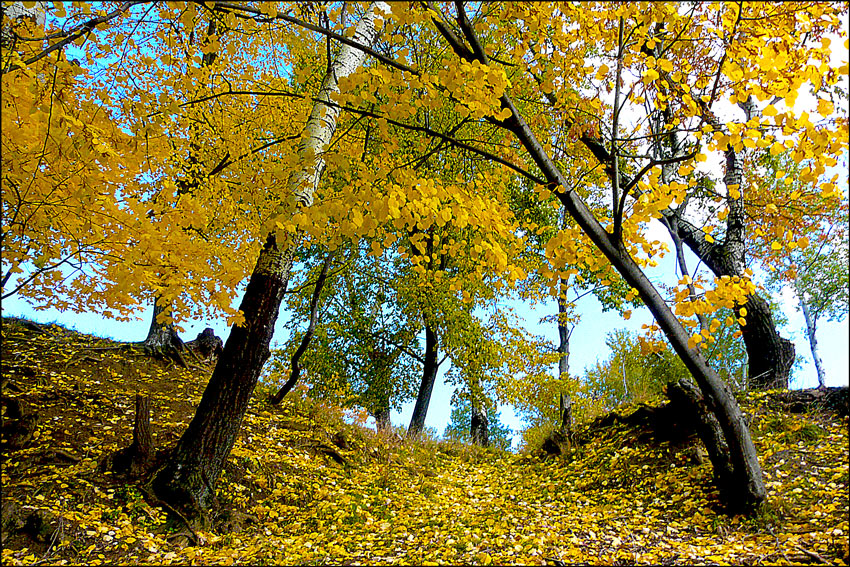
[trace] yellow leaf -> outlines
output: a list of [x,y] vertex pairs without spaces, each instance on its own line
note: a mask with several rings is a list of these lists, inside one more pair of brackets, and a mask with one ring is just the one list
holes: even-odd
[[834,104],[830,101],[823,99],[819,99],[817,109],[818,114],[825,117],[831,115],[834,111]]
[[771,249],[777,251],[782,249],[782,245],[778,241],[774,241],[771,245]]
[[714,238],[710,235],[707,234],[705,237],[705,240],[710,243],[714,243],[715,242]]
[[603,64],[604,65],[601,65],[597,72],[596,76],[597,80],[602,78],[609,72],[609,68],[607,65]]
[[674,66],[672,62],[666,59],[661,59],[657,61],[658,67],[667,72],[672,72],[674,68]]

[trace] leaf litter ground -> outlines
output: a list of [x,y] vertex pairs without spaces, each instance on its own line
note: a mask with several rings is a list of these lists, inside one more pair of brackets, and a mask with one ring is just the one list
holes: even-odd
[[3,565],[58,564],[542,564],[848,564],[848,419],[826,412],[792,414],[768,407],[769,393],[748,394],[740,399],[750,421],[769,490],[769,503],[758,517],[727,516],[717,510],[709,468],[693,445],[654,441],[642,430],[621,423],[585,434],[591,440],[556,459],[537,454],[518,455],[429,440],[414,442],[375,433],[343,419],[343,411],[294,392],[276,409],[263,402],[268,392],[259,390],[243,423],[242,432],[218,485],[218,503],[210,531],[198,533],[198,545],[183,545],[162,509],[147,503],[138,489],[99,471],[99,460],[131,441],[136,391],[152,395],[152,429],[157,449],[173,443],[190,420],[212,366],[183,369],[105,339],[79,334],[56,325],[33,327],[5,318],[2,333],[4,398],[17,400],[25,415],[37,416],[36,428],[23,448],[12,448],[3,436]]

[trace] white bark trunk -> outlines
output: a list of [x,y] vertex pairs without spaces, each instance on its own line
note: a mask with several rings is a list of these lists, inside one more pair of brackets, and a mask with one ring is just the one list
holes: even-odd
[[[299,165],[291,174],[288,183],[289,189],[295,200],[296,210],[311,205],[320,181],[324,166],[323,152],[336,130],[336,123],[340,110],[328,104],[332,94],[339,92],[338,80],[355,72],[364,62],[366,55],[362,50],[343,44],[324,79],[310,116],[304,129],[299,147]],[[285,243],[276,241],[276,246],[263,249],[255,269],[262,273],[288,277],[288,272],[291,267],[291,255],[287,252]],[[390,6],[382,1],[371,3],[366,13],[356,26],[353,40],[359,44],[371,47],[379,35],[379,29],[376,25],[376,20],[384,17],[379,13],[390,13]]]
[[811,311],[802,291],[795,286],[795,290],[805,319],[808,339],[817,374],[819,388],[825,388],[825,372],[822,361],[819,355],[816,334],[816,319],[812,317]]
[[22,19],[27,18],[31,18],[34,22],[37,28],[43,29],[46,21],[44,2],[38,1],[35,5],[29,8],[25,7],[23,2],[14,2],[1,8],[0,9],[2,21],[0,25],[0,46],[5,48],[10,47],[14,40],[13,27]]
[[[295,170],[289,180],[289,185],[294,194],[299,207],[309,206],[317,189],[324,166],[322,155],[336,128],[336,122],[340,111],[338,107],[328,105],[332,95],[339,92],[338,81],[356,71],[365,62],[366,52],[344,44],[325,77],[309,119],[306,125],[299,148],[300,167]],[[379,29],[376,25],[376,19],[384,19],[380,13],[390,13],[390,7],[385,1],[372,2],[363,18],[358,22],[353,39],[358,44],[371,47],[379,34]]]

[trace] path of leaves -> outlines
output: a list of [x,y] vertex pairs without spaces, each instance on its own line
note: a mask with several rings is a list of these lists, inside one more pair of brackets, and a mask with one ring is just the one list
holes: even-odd
[[753,520],[716,513],[708,464],[698,464],[692,447],[646,443],[640,431],[621,426],[605,429],[566,458],[548,460],[430,441],[414,443],[377,435],[342,420],[340,411],[295,394],[273,411],[256,398],[219,487],[220,513],[211,531],[199,533],[201,545],[177,547],[162,510],[148,505],[137,489],[111,480],[96,470],[101,456],[129,443],[133,417],[133,396],[137,390],[153,393],[153,430],[159,448],[174,440],[188,421],[208,376],[169,367],[128,350],[89,350],[113,345],[107,341],[51,327],[41,334],[9,323],[3,326],[3,376],[22,391],[4,391],[41,415],[38,437],[27,448],[3,454],[3,506],[25,515],[41,509],[50,522],[40,535],[25,527],[4,541],[3,564],[309,564],[536,564],[577,563],[608,564],[847,564],[848,505],[847,420],[828,414],[791,415],[766,409],[764,393],[744,399],[770,491],[770,503],[765,513]]

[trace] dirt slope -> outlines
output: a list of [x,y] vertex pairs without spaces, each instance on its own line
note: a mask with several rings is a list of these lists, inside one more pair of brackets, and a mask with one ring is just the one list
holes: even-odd
[[164,511],[147,503],[138,489],[99,471],[100,459],[130,442],[136,392],[152,396],[152,429],[157,449],[172,444],[189,420],[212,368],[195,360],[190,370],[148,357],[142,351],[54,326],[35,326],[5,319],[2,331],[3,420],[2,459],[3,565],[46,564],[420,564],[424,563],[479,564],[799,564],[848,562],[848,419],[825,411],[795,414],[769,408],[769,393],[743,399],[766,475],[771,500],[762,515],[752,520],[716,512],[709,467],[693,445],[657,442],[646,431],[617,423],[594,432],[591,441],[558,458],[502,453],[435,441],[414,443],[376,434],[343,419],[341,410],[312,400],[297,390],[276,410],[264,405],[265,392],[259,392],[245,420],[242,434],[218,487],[218,505],[211,531],[190,534],[190,546],[177,526],[167,524]]

